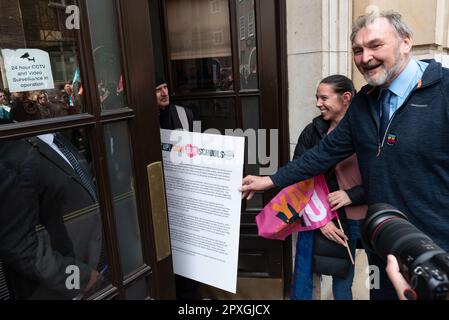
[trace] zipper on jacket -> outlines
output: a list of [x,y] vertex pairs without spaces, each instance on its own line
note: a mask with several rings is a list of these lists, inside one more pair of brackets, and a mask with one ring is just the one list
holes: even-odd
[[[392,122],[399,110],[399,108],[393,115],[389,122],[385,131],[385,133],[382,140],[378,142],[378,149],[377,158],[380,158],[381,152],[383,147],[385,143],[389,128],[390,128]],[[404,105],[403,105],[404,107],[406,106]],[[402,108],[401,106],[400,110]]]
[[[419,87],[418,88],[418,84],[411,92],[401,107],[396,110],[389,122],[382,140],[378,142],[378,147],[377,158],[379,159],[381,155],[382,149],[384,146],[388,131],[390,127],[393,120],[398,113],[402,112],[402,111],[408,104],[410,100],[414,93],[424,88],[423,86]],[[435,81],[431,83],[426,85],[425,87],[427,87],[439,81]]]

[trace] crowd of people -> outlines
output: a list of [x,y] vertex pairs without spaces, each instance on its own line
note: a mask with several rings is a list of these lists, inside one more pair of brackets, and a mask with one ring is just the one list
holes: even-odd
[[[0,89],[0,120],[3,124],[7,123],[27,121],[41,119],[58,117],[81,113],[83,108],[82,97],[79,93],[74,93],[72,82],[66,82],[60,90],[56,89],[22,92],[13,92],[11,93],[4,89]],[[23,103],[27,104],[28,108],[15,108],[19,103]]]

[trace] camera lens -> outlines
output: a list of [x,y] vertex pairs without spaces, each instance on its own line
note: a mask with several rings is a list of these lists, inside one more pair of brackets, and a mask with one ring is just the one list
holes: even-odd
[[365,245],[385,260],[388,254],[392,254],[404,262],[411,268],[439,253],[444,253],[431,239],[409,222],[406,215],[390,205],[386,204],[376,204],[369,207],[366,220],[362,227],[362,237]]
[[398,260],[401,272],[410,284],[413,289],[417,292],[421,299],[447,299],[449,290],[449,255],[435,244],[431,239],[409,222],[406,215],[390,205],[386,204],[376,204],[369,207],[365,222],[361,227],[361,233],[365,248],[369,249],[385,260],[388,254],[393,254]]
[[390,205],[381,203],[370,206],[366,220],[362,227],[362,237],[365,243],[372,250],[385,260],[388,254],[392,254],[398,257],[404,257],[410,265],[414,262],[420,262],[420,256],[425,253],[427,259],[432,255],[443,252],[430,238],[420,231],[408,221],[407,216]]

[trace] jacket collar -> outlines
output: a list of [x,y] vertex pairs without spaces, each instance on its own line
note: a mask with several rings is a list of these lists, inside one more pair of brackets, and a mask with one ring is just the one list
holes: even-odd
[[422,60],[425,62],[429,63],[429,65],[425,71],[422,78],[421,88],[423,88],[434,84],[441,81],[443,76],[443,69],[441,63],[437,62],[433,59],[429,60]]
[[314,118],[312,122],[314,126],[322,138],[323,138],[326,136],[330,126],[330,122],[325,120],[320,116],[319,116],[315,118]]
[[[418,83],[418,90],[425,87],[430,86],[441,81],[443,72],[441,63],[437,62],[433,59],[429,60],[422,60],[425,62],[429,63],[429,65],[424,72],[422,79]],[[376,124],[379,128],[379,118],[377,110],[378,106],[378,98],[381,91],[379,87],[374,87],[370,85],[367,85],[362,88],[361,93],[366,95],[369,105],[369,109],[371,114]]]
[[72,167],[58,154],[48,145],[37,137],[32,137],[27,139],[27,140],[42,156],[46,158],[55,165],[82,185],[83,185],[80,179],[77,175]]

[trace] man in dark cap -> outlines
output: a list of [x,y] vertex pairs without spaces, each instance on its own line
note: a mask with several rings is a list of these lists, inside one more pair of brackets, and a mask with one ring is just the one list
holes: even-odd
[[[191,110],[180,106],[175,105],[170,103],[167,81],[162,76],[158,75],[156,77],[156,98],[160,113],[160,128],[170,130],[182,129],[185,131],[193,131],[193,114]],[[177,300],[197,300],[201,299],[199,292],[199,282],[183,277],[179,275],[175,275],[176,287],[176,296]]]
[[182,129],[186,131],[193,131],[193,114],[191,110],[180,106],[175,105],[170,103],[170,100],[167,82],[165,80],[162,76],[156,76],[156,97],[160,112],[160,129],[166,129],[171,130]]

